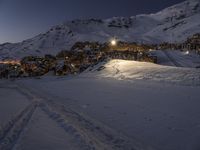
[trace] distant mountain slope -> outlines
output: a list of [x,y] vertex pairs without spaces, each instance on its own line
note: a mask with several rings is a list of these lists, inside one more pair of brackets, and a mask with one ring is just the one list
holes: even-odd
[[121,40],[126,41],[148,43],[173,42],[179,42],[184,41],[187,37],[192,35],[200,31],[200,0],[188,0],[179,4],[172,6],[154,14],[146,14],[129,17],[115,17],[108,19],[103,20],[97,19],[79,20],[69,21],[64,23],[60,25],[55,26],[45,33],[19,43],[12,44],[8,43],[0,45],[0,59],[11,58],[20,58],[26,55],[34,55],[55,54],[59,51],[63,49],[69,49],[75,42],[80,41],[95,41],[104,42],[108,41],[111,37],[116,37]]

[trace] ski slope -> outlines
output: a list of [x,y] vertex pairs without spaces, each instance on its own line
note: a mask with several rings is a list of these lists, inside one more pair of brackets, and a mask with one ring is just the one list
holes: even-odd
[[196,54],[193,52],[189,52],[189,55],[186,50],[186,52],[176,51],[177,50],[172,51],[174,50],[165,50],[167,51],[163,51],[167,56],[174,64],[175,66],[180,67],[196,68],[198,68],[200,65],[200,56]]

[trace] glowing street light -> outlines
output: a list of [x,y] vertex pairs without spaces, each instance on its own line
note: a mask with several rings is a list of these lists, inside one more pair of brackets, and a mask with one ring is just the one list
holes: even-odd
[[189,53],[189,51],[186,51],[185,54],[188,55]]
[[116,46],[117,44],[117,42],[114,38],[112,41],[111,39],[111,44],[112,46]]

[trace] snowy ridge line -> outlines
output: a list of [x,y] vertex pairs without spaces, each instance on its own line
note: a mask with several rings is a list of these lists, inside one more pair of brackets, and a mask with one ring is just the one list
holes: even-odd
[[11,120],[4,126],[2,128],[0,131],[0,150],[11,150],[13,147],[17,142],[17,141],[24,129],[27,125],[37,107],[38,103],[36,102],[34,102],[28,106],[22,111],[13,119]]
[[77,137],[82,143],[83,141],[87,148],[91,149],[102,150],[102,149],[107,150],[155,150],[155,148],[140,142],[135,139],[127,137],[121,133],[118,133],[109,127],[95,120],[84,114],[77,111],[78,110],[75,111],[65,105],[61,105],[52,101],[49,95],[48,96],[44,93],[40,93],[34,89],[25,87],[25,86],[20,84],[19,87],[24,90],[28,91],[31,95],[35,95],[36,98],[40,100],[40,104],[39,107],[53,120],[57,122],[59,126],[63,128],[69,135],[71,132],[71,135]]
[[163,50],[164,53],[169,59],[176,67],[184,67],[174,59],[167,51]]
[[197,33],[199,33],[200,29],[200,0],[187,0],[187,1],[180,3],[162,10],[156,13],[152,14],[144,14],[128,17],[114,17],[106,19],[81,19],[77,20],[65,21],[62,23],[51,28],[47,31],[40,34],[34,37],[23,41],[18,43],[8,43],[0,44],[0,60],[9,59],[20,59],[26,56],[43,56],[46,54],[56,55],[61,50],[70,50],[73,45],[77,42],[83,41],[81,42],[87,41],[103,43],[108,42],[111,38],[116,37],[121,41],[141,43],[148,44],[159,44],[164,42],[173,43],[181,43],[187,40],[187,38]]

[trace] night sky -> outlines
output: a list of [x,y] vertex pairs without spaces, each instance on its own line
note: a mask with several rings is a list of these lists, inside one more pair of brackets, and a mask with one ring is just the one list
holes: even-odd
[[17,42],[34,36],[41,32],[45,32],[49,28],[54,25],[58,24],[66,20],[69,20],[81,18],[93,18],[91,17],[100,18],[107,18],[115,16],[132,16],[137,14],[146,13],[153,13],[158,11],[164,8],[183,1],[185,0],[0,0],[0,43],[9,42]]

